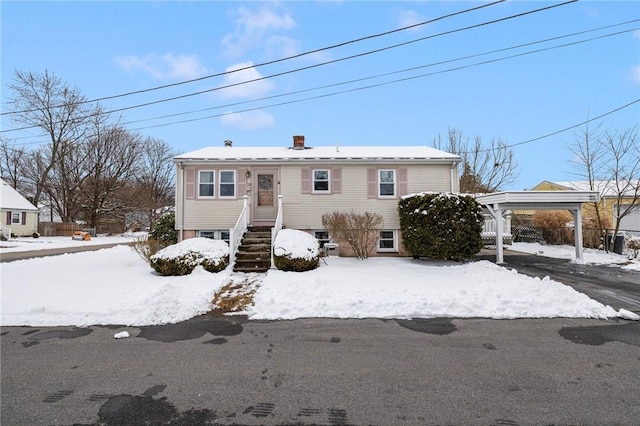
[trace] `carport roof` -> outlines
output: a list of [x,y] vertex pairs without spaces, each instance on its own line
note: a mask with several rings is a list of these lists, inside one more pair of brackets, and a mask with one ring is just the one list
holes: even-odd
[[[598,191],[578,191],[570,190],[568,191],[509,191],[486,194],[476,195],[476,200],[487,209],[494,219],[502,219],[503,213],[507,210],[521,209],[526,210],[569,210],[574,215],[576,263],[584,263],[582,241],[582,225],[581,214],[582,204],[586,202],[598,202],[600,198]],[[496,249],[497,263],[503,263],[503,249],[502,226],[496,226]]]

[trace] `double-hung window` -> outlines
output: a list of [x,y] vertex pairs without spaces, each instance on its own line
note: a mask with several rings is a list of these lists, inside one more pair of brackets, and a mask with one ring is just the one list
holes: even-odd
[[235,198],[235,170],[221,170],[219,173],[219,196],[222,197]]
[[379,234],[378,247],[378,252],[393,252],[397,251],[396,242],[396,232],[393,230],[381,230]]
[[396,193],[396,171],[392,169],[382,169],[378,171],[378,179],[379,197],[395,197]]
[[21,212],[11,212],[11,224],[15,224],[19,225],[22,223]]
[[313,171],[312,177],[313,179],[313,193],[330,193],[330,171],[327,169],[318,169]]
[[210,198],[215,196],[215,171],[207,170],[200,170],[198,174],[198,198]]

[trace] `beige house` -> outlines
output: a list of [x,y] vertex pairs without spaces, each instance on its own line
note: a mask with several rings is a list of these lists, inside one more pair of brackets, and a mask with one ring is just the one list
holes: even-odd
[[[309,232],[322,242],[328,242],[332,239],[323,229],[321,218],[324,213],[340,212],[371,212],[381,214],[384,219],[376,254],[405,255],[399,233],[398,201],[403,195],[425,191],[444,192],[459,192],[458,165],[461,159],[455,155],[425,146],[308,146],[303,136],[293,136],[293,145],[285,147],[238,147],[226,140],[223,146],[206,148],[174,157],[177,171],[176,194],[176,226],[180,240],[202,236],[229,241],[233,254],[247,228],[261,226],[273,229],[273,236],[283,227]],[[348,255],[347,245],[339,244],[340,255]]]
[[0,179],[0,227],[1,233],[4,238],[10,238],[12,234],[18,236],[31,236],[38,231],[38,210],[35,206],[8,184],[4,180]]

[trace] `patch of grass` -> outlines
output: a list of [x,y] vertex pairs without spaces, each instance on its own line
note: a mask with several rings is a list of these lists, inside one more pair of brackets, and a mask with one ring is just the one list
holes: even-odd
[[254,295],[259,286],[260,279],[252,277],[232,277],[230,281],[221,287],[219,291],[214,296],[212,303],[213,307],[209,314],[216,316],[241,313],[245,311],[247,307],[252,306],[254,302]]

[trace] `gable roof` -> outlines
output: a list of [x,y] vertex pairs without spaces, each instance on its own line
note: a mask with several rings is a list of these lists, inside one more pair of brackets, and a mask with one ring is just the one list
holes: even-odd
[[4,180],[0,179],[0,207],[4,210],[38,211],[36,207],[7,183]]
[[426,146],[319,146],[317,147],[305,147],[301,149],[297,149],[286,147],[209,147],[176,156],[173,161],[179,163],[187,161],[238,161],[275,162],[316,161],[353,161],[358,162],[385,161],[448,162],[460,162],[460,157],[456,155]]
[[[593,190],[598,191],[602,197],[616,197],[621,193],[625,196],[633,197],[634,193],[634,189],[640,185],[640,181],[620,181],[617,189],[615,181],[593,181]],[[567,190],[586,191],[592,190],[589,181],[571,181],[553,182],[545,181]]]

